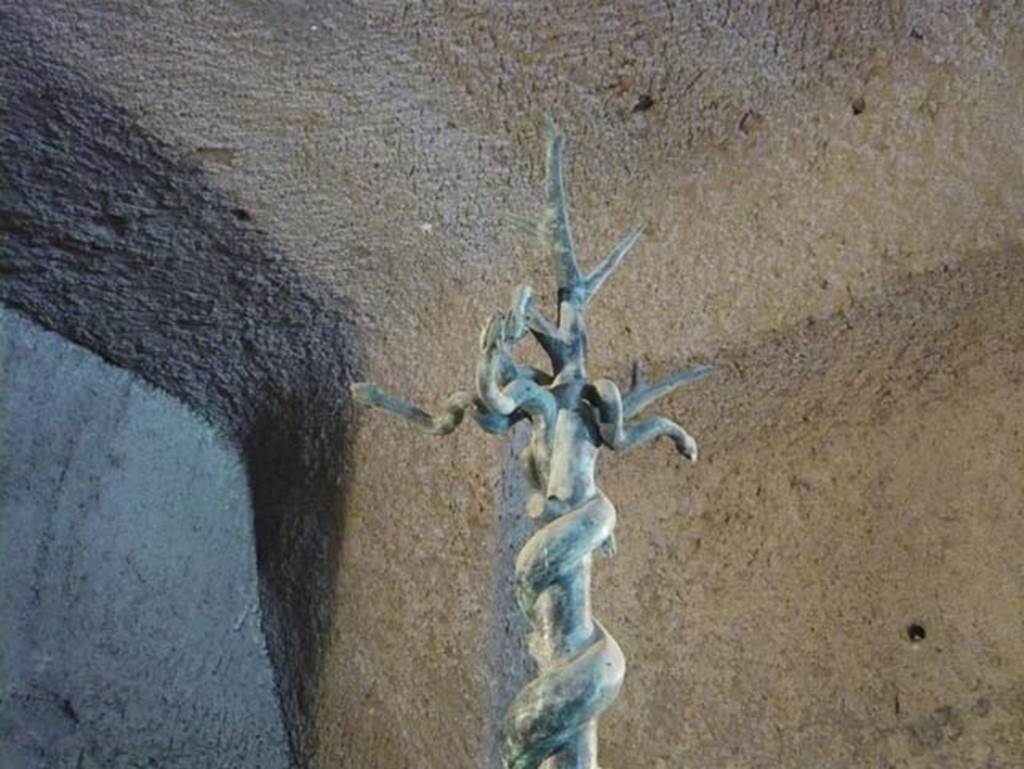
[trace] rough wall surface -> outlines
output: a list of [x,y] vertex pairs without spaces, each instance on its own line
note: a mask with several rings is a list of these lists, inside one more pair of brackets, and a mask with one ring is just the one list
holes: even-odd
[[336,542],[341,535],[344,439],[343,399],[353,345],[345,302],[303,268],[253,220],[255,216],[222,190],[181,150],[150,133],[91,77],[70,69],[57,53],[61,42],[45,39],[45,24],[27,23],[5,7],[0,39],[4,108],[0,129],[0,224],[3,253],[0,293],[4,302],[183,400],[221,428],[243,455],[252,499],[264,625],[295,749],[307,739],[303,732],[330,627],[337,573]]
[[[510,447],[470,430],[431,442],[378,415],[358,416],[359,431],[348,430],[343,388],[352,371],[428,403],[468,383],[479,325],[524,280],[545,296],[551,270],[506,221],[541,206],[540,116],[551,111],[569,136],[569,190],[581,252],[597,256],[638,218],[649,222],[647,239],[593,307],[592,370],[623,380],[635,355],[657,373],[698,360],[716,362],[721,374],[664,405],[702,440],[703,463],[689,469],[659,447],[608,465],[602,484],[621,511],[619,556],[598,566],[595,608],[628,653],[626,690],[601,725],[606,766],[1019,766],[1024,760],[1022,603],[1021,492],[1020,423],[1024,230],[1024,8],[1014,2],[702,3],[545,3],[502,6],[259,2],[134,4],[49,2],[3,5],[2,228],[6,237],[0,299],[181,397],[226,428],[249,463],[268,637],[294,743],[312,765],[364,767],[493,766],[494,719],[522,675],[519,624],[507,594],[512,554],[527,534]],[[912,645],[906,627],[916,622],[928,635]]]
[[244,469],[235,453],[207,424],[165,394],[8,310],[0,310],[0,626],[0,766],[9,769],[168,767],[181,768],[289,767],[288,746],[260,624],[251,507]]

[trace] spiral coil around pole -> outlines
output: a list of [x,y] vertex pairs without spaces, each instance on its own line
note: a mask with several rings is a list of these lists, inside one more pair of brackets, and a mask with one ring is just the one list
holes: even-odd
[[616,517],[614,505],[599,491],[582,503],[569,509],[535,533],[520,552],[516,566],[516,597],[520,608],[534,624],[530,645],[539,675],[520,692],[507,709],[502,725],[502,757],[507,769],[533,769],[550,757],[549,767],[596,767],[596,718],[617,697],[625,671],[625,662],[618,644],[602,625],[589,616],[589,574],[593,552],[610,542]]
[[[434,415],[365,382],[352,385],[353,403],[384,409],[406,419],[423,432],[439,436],[454,431],[468,411],[486,432],[505,434],[519,421],[530,420],[533,438],[522,457],[526,478],[533,490],[528,512],[543,525],[526,543],[517,557],[515,590],[518,606],[531,622],[530,651],[537,665],[537,675],[511,702],[502,721],[500,751],[505,769],[597,769],[597,719],[619,693],[626,668],[622,652],[612,636],[590,614],[590,582],[593,554],[598,549],[609,556],[614,550],[615,508],[594,483],[596,457],[601,446],[620,452],[661,437],[668,437],[683,456],[696,461],[697,445],[682,427],[663,417],[633,418],[647,406],[682,385],[708,375],[711,367],[695,367],[648,385],[635,365],[632,388],[624,397],[611,380],[589,381],[586,371],[587,334],[584,315],[588,303],[640,237],[641,227],[630,233],[587,275],[580,270],[570,232],[563,180],[563,139],[549,120],[546,150],[548,205],[535,231],[553,261],[558,287],[558,317],[549,321],[534,304],[532,289],[520,286],[509,311],[492,315],[482,332],[476,371],[476,395],[461,391],[451,395]],[[515,363],[511,351],[530,332],[551,360],[551,373]]]

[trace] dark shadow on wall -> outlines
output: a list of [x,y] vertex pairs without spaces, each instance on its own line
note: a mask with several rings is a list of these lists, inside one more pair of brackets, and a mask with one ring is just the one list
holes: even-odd
[[231,435],[245,457],[251,490],[263,623],[294,760],[303,764],[313,745],[313,707],[332,618],[346,472],[347,385],[357,352],[343,302],[298,270],[241,209],[170,148],[140,129],[132,117],[83,76],[70,70],[8,17],[0,26],[0,301],[190,404]]
[[511,588],[515,581],[515,567],[517,554],[536,529],[535,523],[524,514],[531,491],[526,481],[518,456],[528,445],[530,433],[525,423],[520,423],[513,431],[510,442],[502,448],[501,476],[497,494],[497,531],[492,588],[494,616],[498,624],[490,635],[489,662],[492,679],[492,695],[488,718],[488,733],[485,745],[488,752],[485,766],[500,766],[500,726],[505,711],[516,695],[536,673],[528,651],[529,623],[516,604],[514,592]]

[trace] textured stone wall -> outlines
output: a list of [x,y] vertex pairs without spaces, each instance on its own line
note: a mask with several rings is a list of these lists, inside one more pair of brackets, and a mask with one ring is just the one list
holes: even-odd
[[[51,2],[3,5],[0,227],[4,237],[0,300],[177,396],[218,424],[244,457],[252,490],[264,626],[294,750],[314,767],[494,766],[494,719],[523,677],[521,627],[507,592],[513,555],[528,534],[511,446],[468,428],[441,442],[414,435],[382,414],[350,414],[344,390],[350,378],[372,379],[428,404],[469,383],[479,325],[524,280],[549,297],[551,269],[508,219],[536,214],[542,203],[541,115],[553,113],[569,137],[569,194],[581,253],[596,259],[635,221],[648,221],[647,237],[592,308],[592,370],[623,382],[636,356],[655,374],[695,362],[715,362],[719,373],[663,405],[702,441],[702,463],[683,467],[665,446],[605,462],[600,482],[620,509],[619,555],[597,565],[595,611],[624,646],[629,667],[622,698],[600,725],[606,766],[1016,766],[1024,762],[1024,666],[1020,423],[1024,273],[1024,12],[1017,3],[544,3],[501,6],[258,2],[128,4]],[[910,642],[909,625],[922,625],[926,638]]]
[[290,766],[287,742],[260,623],[251,504],[245,474],[238,457],[209,424],[163,393],[6,309],[0,312],[0,641],[0,765],[7,769],[56,769],[60,767],[281,768]]

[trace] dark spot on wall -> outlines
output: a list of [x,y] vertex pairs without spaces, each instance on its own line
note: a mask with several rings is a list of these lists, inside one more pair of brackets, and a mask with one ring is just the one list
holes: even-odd
[[243,208],[236,207],[236,208],[231,209],[231,212],[237,220],[244,222],[248,222],[252,219],[251,215],[248,211]]
[[976,715],[980,717],[987,717],[991,711],[991,701],[985,697],[979,697],[975,702],[973,710]]
[[739,126],[740,131],[749,135],[761,127],[765,120],[764,116],[754,110],[748,110],[743,116],[740,121]]
[[918,643],[926,639],[926,631],[923,625],[916,623],[911,623],[906,630],[908,639],[913,643]]
[[856,116],[861,114],[865,111],[866,107],[866,100],[862,97],[855,98],[851,104],[852,113]]
[[651,109],[655,105],[655,101],[651,95],[645,93],[640,96],[632,109],[632,113],[645,112]]
[[60,701],[60,710],[66,717],[77,724],[81,721],[80,720],[78,715],[70,700],[65,698]]

